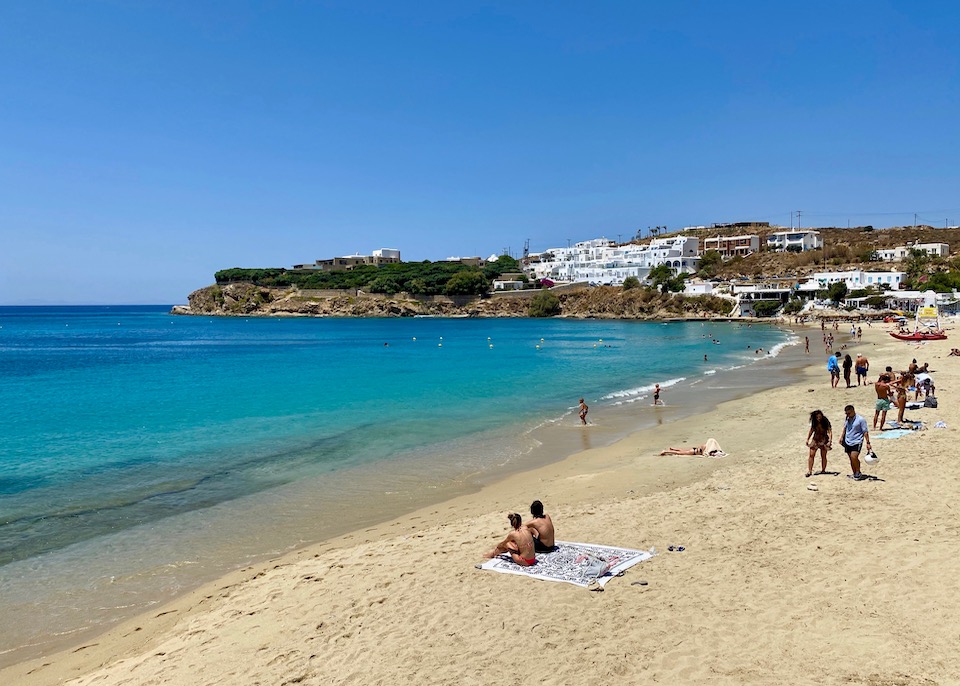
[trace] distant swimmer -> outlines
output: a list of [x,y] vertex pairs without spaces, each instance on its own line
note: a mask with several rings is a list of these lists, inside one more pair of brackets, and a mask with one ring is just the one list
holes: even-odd
[[529,529],[534,538],[534,543],[535,551],[544,553],[552,552],[556,549],[555,540],[555,529],[550,515],[544,513],[543,509],[543,505],[540,500],[536,500],[530,505],[530,510],[533,520],[528,522],[525,526]]
[[528,528],[521,527],[522,519],[520,515],[515,513],[509,513],[508,519],[512,528],[504,540],[499,543],[494,549],[485,555],[489,559],[505,553],[509,554],[512,561],[521,566],[531,566],[536,563],[534,537]]
[[654,391],[654,400],[653,405],[662,405],[660,398],[660,383],[656,383]]
[[579,416],[583,425],[587,425],[586,418],[588,411],[588,407],[583,398],[579,398]]
[[708,357],[705,353],[704,358],[704,362],[707,362],[708,361]]

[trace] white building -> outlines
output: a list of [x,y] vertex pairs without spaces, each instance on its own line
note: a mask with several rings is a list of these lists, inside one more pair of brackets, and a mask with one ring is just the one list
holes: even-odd
[[878,288],[885,286],[891,290],[899,290],[906,273],[898,271],[891,271],[881,272],[858,270],[837,272],[818,272],[812,275],[811,281],[816,282],[819,289],[825,289],[834,283],[845,282],[849,290],[859,290],[872,286]]
[[537,255],[527,267],[536,279],[548,278],[556,282],[586,282],[599,285],[621,285],[627,277],[634,276],[642,281],[646,279],[651,269],[664,264],[670,267],[677,273],[685,272],[692,273],[698,270],[700,260],[698,256],[699,238],[679,236],[652,240],[649,245],[626,244],[621,246],[603,237],[581,242],[567,248],[553,248]]
[[757,235],[719,236],[706,238],[703,241],[702,253],[708,250],[716,250],[723,258],[729,258],[737,255],[746,256],[758,251],[760,247],[760,237]]
[[902,261],[909,256],[911,250],[918,250],[934,257],[949,257],[949,244],[941,243],[928,243],[902,246],[890,249],[877,250],[879,258],[884,261]]
[[767,246],[772,249],[778,251],[782,251],[787,250],[793,247],[798,247],[803,251],[814,250],[822,247],[823,243],[819,232],[814,230],[797,230],[795,231],[783,231],[770,234],[767,238]]

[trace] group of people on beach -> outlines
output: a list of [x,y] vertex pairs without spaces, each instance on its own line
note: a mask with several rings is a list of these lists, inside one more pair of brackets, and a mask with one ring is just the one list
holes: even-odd
[[[936,388],[930,374],[929,363],[919,365],[915,357],[903,371],[895,372],[891,366],[886,366],[873,385],[876,397],[872,428],[876,431],[884,431],[888,411],[895,406],[897,410],[896,426],[904,422],[904,412],[912,393],[914,401],[934,397]],[[849,476],[857,481],[865,478],[860,470],[860,455],[863,448],[871,449],[869,430],[866,419],[857,413],[853,405],[846,405],[844,409],[845,417],[840,442],[849,458],[852,472]],[[810,416],[810,426],[806,442],[809,451],[806,476],[812,476],[816,453],[821,453],[821,473],[827,473],[827,452],[832,449],[833,435],[831,423],[820,409],[813,411]],[[848,388],[852,387],[849,376],[850,356],[846,354],[842,366],[836,353],[831,352],[827,364],[827,369],[830,374],[832,389],[838,386],[841,366]],[[870,364],[866,356],[858,354],[854,363],[857,376],[857,385],[868,385],[867,376]]]
[[536,553],[546,553],[553,552],[556,548],[554,524],[550,515],[545,513],[541,500],[534,500],[530,507],[532,519],[523,525],[521,514],[511,512],[507,517],[512,529],[503,540],[492,550],[484,556],[489,559],[502,554],[508,555],[512,561],[518,565],[526,567],[536,564]]

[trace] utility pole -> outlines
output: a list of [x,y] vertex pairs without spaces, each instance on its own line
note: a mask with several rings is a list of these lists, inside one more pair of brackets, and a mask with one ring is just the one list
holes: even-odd
[[801,227],[801,211],[797,210],[799,211],[796,211],[797,221],[797,230],[799,231]]
[[917,228],[918,224],[917,223],[917,215],[918,214],[914,213],[914,228]]
[[618,233],[618,247],[622,242],[622,234],[620,233]]
[[793,223],[794,213],[792,210],[790,213],[790,229],[792,232],[793,228]]

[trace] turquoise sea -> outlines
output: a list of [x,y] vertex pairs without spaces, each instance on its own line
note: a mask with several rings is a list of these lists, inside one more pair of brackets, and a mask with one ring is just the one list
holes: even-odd
[[464,491],[510,472],[564,457],[586,445],[574,409],[582,395],[590,406],[590,445],[611,441],[654,420],[649,396],[654,383],[662,384],[667,405],[682,403],[689,412],[774,382],[771,361],[793,335],[774,327],[702,322],[651,323],[603,320],[246,318],[177,317],[165,306],[138,307],[0,307],[0,613],[8,620],[0,630],[0,663],[22,659],[168,599],[199,582],[245,564]]

